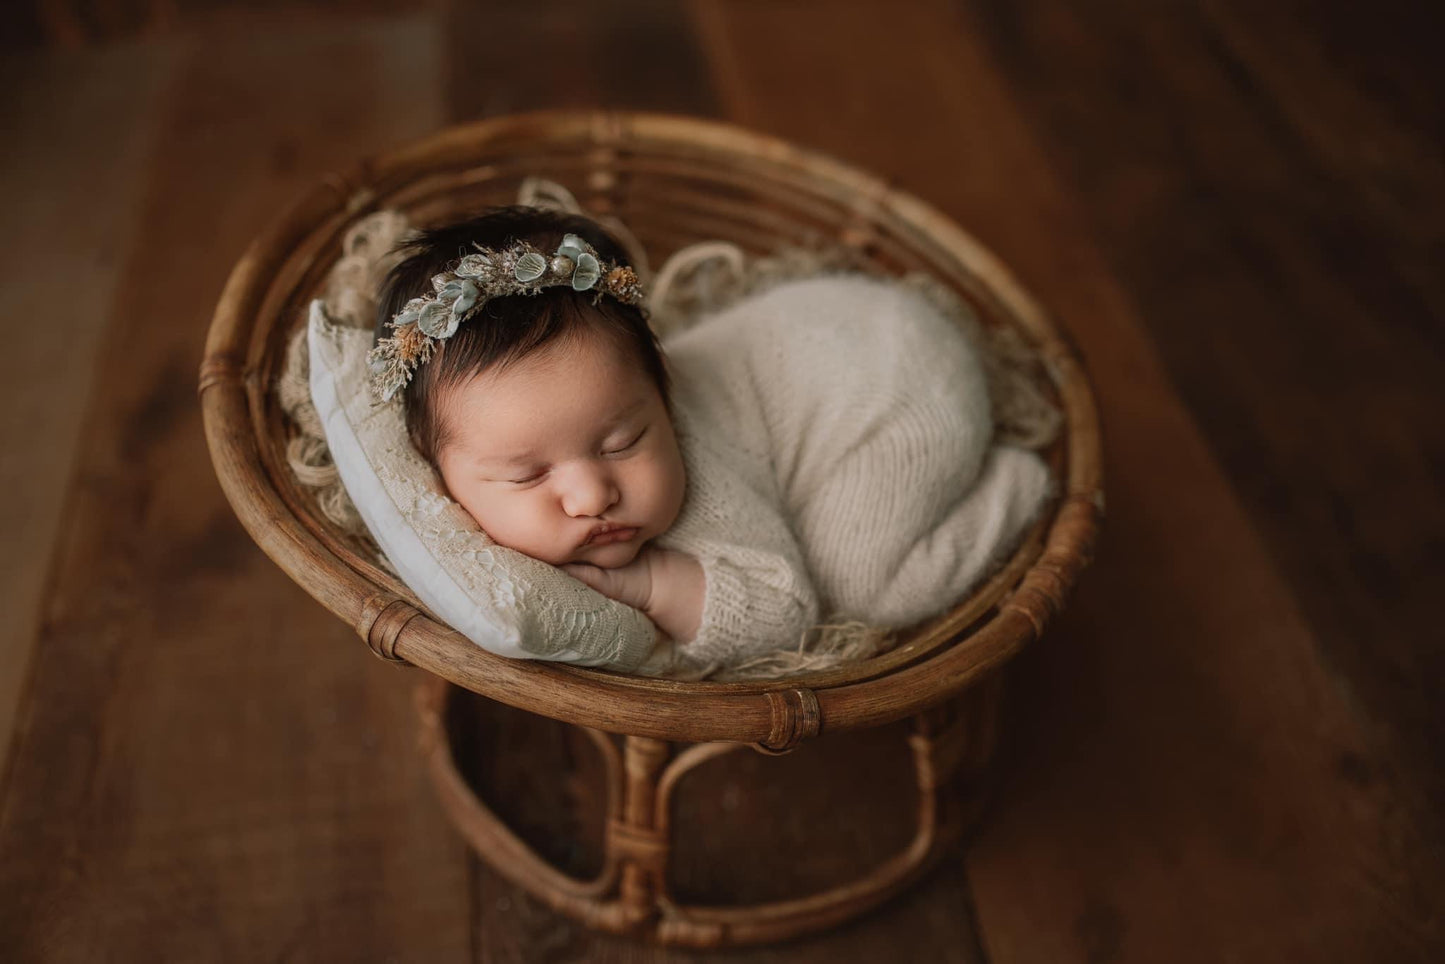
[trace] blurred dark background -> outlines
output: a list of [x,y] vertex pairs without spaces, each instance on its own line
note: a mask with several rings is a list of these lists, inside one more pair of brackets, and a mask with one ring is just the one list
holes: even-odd
[[[476,861],[441,818],[413,748],[410,679],[382,665],[258,552],[230,514],[206,456],[193,384],[210,310],[243,247],[308,186],[330,171],[455,122],[543,107],[598,107],[684,112],[728,120],[837,155],[935,203],[998,254],[1077,339],[1094,378],[1104,423],[1109,514],[1098,558],[1064,617],[1016,667],[996,806],[974,845],[918,889],[844,931],[738,958],[1044,961],[1421,961],[1441,959],[1445,869],[1441,592],[1445,580],[1445,190],[1438,4],[1081,0],[426,2],[229,3],[218,0],[41,0],[7,4],[0,26],[1,315],[11,335],[0,359],[0,525],[8,551],[0,565],[0,955],[9,959],[688,959],[594,936],[535,905]],[[885,792],[841,781],[844,796]]]

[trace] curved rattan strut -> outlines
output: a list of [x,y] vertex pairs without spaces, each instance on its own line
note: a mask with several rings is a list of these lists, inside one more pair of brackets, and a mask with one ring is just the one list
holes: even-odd
[[[262,549],[315,598],[354,628],[378,655],[413,664],[490,698],[563,721],[607,731],[674,741],[735,741],[785,749],[819,732],[871,726],[911,716],[939,704],[1006,660],[1042,633],[1086,564],[1102,511],[1099,432],[1091,389],[1076,354],[1062,333],[994,257],[933,207],[839,161],[724,124],[660,115],[576,112],[521,115],[456,128],[360,164],[318,186],[250,246],[227,282],[210,330],[199,380],[206,432],[217,474],[239,518]],[[688,683],[630,677],[598,670],[503,658],[484,651],[426,614],[407,589],[326,521],[285,467],[286,430],[271,389],[282,363],[284,342],[340,253],[340,239],[353,221],[378,208],[399,207],[417,224],[441,220],[486,204],[505,203],[528,174],[566,183],[590,212],[617,214],[643,242],[656,262],[685,243],[718,237],[760,254],[785,244],[843,244],[886,271],[927,271],[965,298],[988,324],[1015,326],[1039,352],[1065,415],[1065,434],[1050,456],[1062,479],[1061,497],[1005,566],[966,601],[919,628],[885,656],[841,668],[773,682]]]

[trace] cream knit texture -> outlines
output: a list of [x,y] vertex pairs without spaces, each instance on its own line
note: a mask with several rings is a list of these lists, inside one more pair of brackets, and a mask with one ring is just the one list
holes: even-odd
[[818,619],[856,619],[877,626],[904,626],[940,612],[965,595],[1009,551],[1048,499],[1051,478],[1044,462],[1031,451],[992,443],[992,420],[986,381],[977,354],[962,333],[917,292],[895,282],[852,276],[832,276],[785,283],[708,318],[667,341],[678,433],[688,471],[688,491],[680,517],[658,544],[689,553],[703,564],[707,586],[700,632],[676,651],[684,663],[732,665],[778,649],[794,648]]

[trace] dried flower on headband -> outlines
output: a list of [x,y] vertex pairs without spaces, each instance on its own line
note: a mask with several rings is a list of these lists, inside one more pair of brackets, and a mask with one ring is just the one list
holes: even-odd
[[459,326],[493,298],[511,295],[536,295],[546,288],[566,285],[579,292],[593,290],[629,305],[639,305],[643,299],[642,287],[634,269],[624,264],[601,261],[592,246],[574,234],[568,234],[550,258],[524,241],[499,250],[483,248],[462,258],[454,267],[432,277],[433,296],[411,299],[388,324],[393,335],[380,340],[368,355],[374,394],[383,401],[390,401],[410,380],[419,366],[428,361],[439,342],[454,335]]

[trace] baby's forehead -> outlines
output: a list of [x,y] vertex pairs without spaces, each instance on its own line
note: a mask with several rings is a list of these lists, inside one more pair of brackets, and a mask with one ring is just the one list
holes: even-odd
[[649,380],[646,368],[637,357],[614,339],[603,335],[566,332],[533,349],[508,356],[452,383],[446,391],[459,399],[499,402],[510,395],[555,394],[568,395],[578,391],[600,393],[635,391],[639,384]]
[[496,365],[454,385],[441,395],[439,413],[447,426],[446,437],[475,455],[526,451],[549,441],[565,442],[607,432],[651,407],[660,394],[645,369],[626,351],[601,343],[607,339],[591,339],[592,344],[569,339],[573,343],[554,343],[505,365]]

